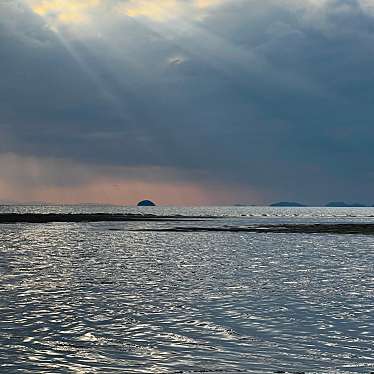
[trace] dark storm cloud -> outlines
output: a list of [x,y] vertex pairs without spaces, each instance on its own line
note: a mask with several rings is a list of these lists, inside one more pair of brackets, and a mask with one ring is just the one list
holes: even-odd
[[326,1],[324,6],[296,6],[293,1],[283,2],[238,1],[207,10],[204,18],[192,21],[180,29],[163,24],[140,22],[123,16],[99,23],[103,36],[78,37],[67,30],[61,30],[62,39],[45,25],[44,21],[25,7],[2,3],[0,23],[0,127],[2,151],[38,156],[59,157],[105,165],[174,167],[192,179],[204,178],[217,183],[233,182],[269,192],[270,196],[302,199],[316,202],[335,197],[370,201],[373,184],[372,164],[374,160],[372,149],[374,110],[371,100],[374,95],[374,19],[356,0]]

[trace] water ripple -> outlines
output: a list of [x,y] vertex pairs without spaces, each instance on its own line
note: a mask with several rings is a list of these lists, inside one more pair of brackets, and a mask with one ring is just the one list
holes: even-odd
[[374,370],[374,319],[373,238],[358,236],[286,234],[198,233],[136,232],[104,229],[100,224],[60,224],[42,225],[11,225],[0,227],[0,366],[4,372],[87,373],[111,372],[132,373],[242,372],[308,372],[367,373]]

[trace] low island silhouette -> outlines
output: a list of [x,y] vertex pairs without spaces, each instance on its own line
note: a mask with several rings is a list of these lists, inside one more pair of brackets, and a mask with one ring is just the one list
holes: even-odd
[[326,207],[366,207],[366,205],[359,203],[348,203],[340,201],[334,201],[326,204]]
[[[333,201],[323,205],[326,207],[334,208],[339,207],[349,208],[358,207],[368,207],[367,205],[360,203],[355,202],[353,203],[347,203],[343,201]],[[309,206],[298,202],[294,202],[282,201],[270,204],[270,207],[307,207]]]
[[289,202],[284,201],[280,202],[274,203],[269,206],[273,207],[306,207],[306,205],[296,202]]

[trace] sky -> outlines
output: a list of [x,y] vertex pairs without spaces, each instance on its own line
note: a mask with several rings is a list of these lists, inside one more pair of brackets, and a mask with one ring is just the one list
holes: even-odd
[[89,202],[132,205],[145,198],[167,205],[197,205],[266,204],[276,201],[288,200],[317,205],[333,200],[374,204],[374,0],[39,0],[0,0],[0,201],[67,203]]

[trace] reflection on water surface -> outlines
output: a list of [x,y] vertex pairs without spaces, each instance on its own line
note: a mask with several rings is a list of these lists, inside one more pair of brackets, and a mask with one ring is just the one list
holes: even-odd
[[167,373],[210,370],[261,372],[288,371],[358,373],[374,371],[373,337],[374,333],[373,262],[374,238],[357,235],[275,234],[207,232],[195,233],[133,232],[126,228],[144,227],[144,223],[70,224],[69,223],[1,225],[0,230],[0,372],[92,373],[96,372],[147,373]]

